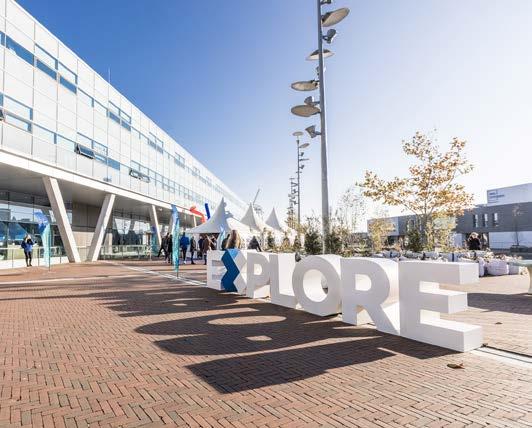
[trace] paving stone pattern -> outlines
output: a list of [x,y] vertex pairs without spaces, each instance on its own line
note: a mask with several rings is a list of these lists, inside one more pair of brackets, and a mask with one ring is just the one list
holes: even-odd
[[[214,427],[287,426],[376,426],[389,427],[532,426],[532,371],[471,354],[460,354],[382,333],[371,328],[347,326],[334,318],[323,318],[187,283],[186,278],[204,279],[203,267],[186,266],[180,270],[181,281],[169,278],[171,271],[159,261],[125,265],[104,263],[54,267],[50,273],[44,269],[16,270],[0,275],[0,356],[2,363],[0,383],[0,426],[86,427],[105,426],[209,426]],[[449,369],[446,364],[463,362],[466,369]]]

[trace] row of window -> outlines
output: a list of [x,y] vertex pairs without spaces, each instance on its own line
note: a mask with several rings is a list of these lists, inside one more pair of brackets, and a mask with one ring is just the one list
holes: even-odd
[[[174,163],[186,170],[205,184],[212,188],[211,179],[202,177],[198,168],[194,166],[192,170],[186,166],[184,157],[176,153],[174,157],[164,150],[164,142],[150,132],[149,138],[131,126],[131,116],[122,110],[111,102],[107,108],[92,97],[77,87],[78,77],[75,73],[37,44],[35,44],[35,55],[10,37],[0,31],[0,43],[23,60],[43,72],[69,90],[77,95],[80,100],[106,116],[137,136],[141,141],[145,141],[151,147],[160,153],[166,153],[169,158],[174,158]],[[32,109],[6,96],[6,102],[11,104],[7,109],[17,114],[19,117],[6,113],[4,121],[32,133]],[[75,149],[78,153],[91,156],[91,150],[95,152],[93,158],[101,161],[105,155],[94,150],[94,147],[85,146],[81,145],[82,149]],[[219,186],[215,185],[215,190],[237,205],[242,205],[239,201]],[[41,134],[52,133],[45,130]],[[110,160],[113,165],[117,161]],[[145,180],[145,176],[140,178]]]
[[[492,213],[491,217],[492,221],[492,226],[496,227],[497,226],[499,225],[499,218],[498,213],[494,212],[496,213]],[[488,227],[489,225],[489,217],[488,213],[483,213],[482,216],[482,227]],[[473,227],[478,228],[479,226],[479,215],[477,214],[473,214]]]

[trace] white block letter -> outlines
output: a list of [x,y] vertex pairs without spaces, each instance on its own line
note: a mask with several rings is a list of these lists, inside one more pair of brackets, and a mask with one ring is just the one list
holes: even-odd
[[209,250],[207,253],[207,287],[210,288],[221,291],[223,288],[221,283],[221,279],[225,273],[226,269],[221,259],[224,253],[224,251]]
[[292,276],[296,263],[294,253],[289,253],[285,254],[270,254],[270,291],[272,304],[294,309],[299,307],[293,291],[292,282]]
[[456,284],[478,283],[478,267],[476,263],[448,263],[423,261],[399,262],[400,317],[401,321],[401,336],[427,343],[463,352],[477,348],[482,345],[482,328],[474,325],[440,319],[440,313],[453,313],[467,310],[467,293],[439,289],[439,283]]
[[[321,255],[317,256],[310,256],[297,263],[292,276],[293,287],[294,293],[299,303],[304,310],[310,313],[321,316],[326,316],[339,313],[341,309],[340,268],[340,257],[335,255]],[[325,286],[328,292],[323,291]],[[325,283],[321,283],[323,278]]]
[[249,252],[247,256],[247,287],[246,296],[252,298],[264,298],[270,296],[270,266],[269,259],[270,253],[265,253]]
[[341,260],[342,308],[343,322],[356,325],[366,324],[373,321],[379,331],[399,335],[399,298],[398,279],[398,263],[391,260],[372,258],[346,258]]

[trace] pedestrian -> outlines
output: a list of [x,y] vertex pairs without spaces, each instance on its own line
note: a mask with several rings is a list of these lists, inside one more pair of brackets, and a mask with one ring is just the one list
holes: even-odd
[[25,258],[27,268],[28,267],[32,266],[32,254],[34,242],[29,234],[27,234],[24,238],[21,244],[22,249],[23,247]]
[[173,245],[173,239],[172,234],[169,234],[166,242],[165,253],[165,261],[166,261],[170,264],[172,264],[173,260],[172,261]]
[[256,237],[257,236],[253,236],[248,245],[248,249],[253,250],[255,250],[259,252],[262,252],[262,249],[258,240]]
[[190,239],[186,236],[185,232],[183,232],[179,242],[180,248],[182,253],[183,263],[184,264],[186,264],[186,254],[190,243]]
[[211,248],[211,240],[209,236],[210,235],[206,235],[202,243],[202,254],[204,258],[205,264],[207,264],[207,253]]
[[229,237],[229,235],[228,235],[224,237],[221,244],[221,250],[225,250],[227,248],[227,244]]
[[157,257],[160,258],[161,252],[163,252],[166,260],[166,252],[167,242],[169,235],[169,233],[168,233],[162,238],[161,243],[161,244]]
[[228,249],[240,249],[241,245],[241,239],[239,235],[237,230],[233,229],[230,235],[225,248]]
[[215,236],[213,235],[211,235],[209,241],[210,239],[210,249],[213,250],[217,250],[217,240]]
[[190,239],[190,244],[191,264],[195,264],[194,257],[197,247],[196,241],[193,235]]
[[481,249],[481,243],[477,233],[475,232],[474,232],[469,236],[468,241],[468,249],[473,251],[477,251]]
[[203,244],[204,236],[202,235],[200,235],[200,237],[198,241],[198,251],[197,258],[201,259],[202,257],[203,259],[203,253],[202,255],[203,248]]

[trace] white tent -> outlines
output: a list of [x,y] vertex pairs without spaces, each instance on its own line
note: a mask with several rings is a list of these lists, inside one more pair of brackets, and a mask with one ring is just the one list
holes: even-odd
[[253,207],[253,203],[250,203],[247,211],[243,217],[242,216],[241,222],[247,226],[260,235],[264,230],[273,232],[274,230],[263,221],[256,213]]
[[275,208],[273,208],[265,223],[273,229],[278,232],[279,232],[283,233],[287,231],[288,227],[284,225],[280,222],[276,212]]
[[237,230],[240,235],[245,239],[249,239],[253,234],[249,227],[243,224],[229,215],[226,210],[226,204],[223,198],[211,217],[204,223],[194,228],[188,230],[187,233],[192,234],[210,234],[219,233],[223,230],[228,235],[232,229]]

